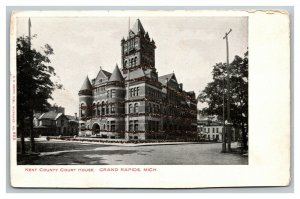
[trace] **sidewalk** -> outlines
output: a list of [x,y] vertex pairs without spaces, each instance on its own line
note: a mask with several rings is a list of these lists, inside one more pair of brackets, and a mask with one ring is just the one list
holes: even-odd
[[[134,143],[129,143],[122,139],[116,139],[112,140],[100,138],[95,138],[81,137],[65,139],[58,139],[60,138],[55,139],[52,138],[48,141],[47,141],[46,137],[42,137],[38,138],[35,138],[35,142],[65,142],[65,143],[74,142],[88,144],[97,144],[115,146],[126,146],[130,147],[145,146],[165,145],[178,145],[197,144],[212,144],[215,142],[190,142],[176,141],[156,142]],[[30,141],[30,138],[25,138],[25,141]],[[20,137],[16,140],[20,141]]]

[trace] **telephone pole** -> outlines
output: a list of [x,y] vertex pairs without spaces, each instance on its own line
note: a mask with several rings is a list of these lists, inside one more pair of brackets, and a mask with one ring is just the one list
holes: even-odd
[[230,73],[229,58],[229,50],[228,39],[228,35],[231,33],[232,29],[230,29],[225,35],[223,38],[224,39],[226,39],[226,49],[227,65],[226,70],[227,68],[227,74],[226,78],[227,84],[227,125],[227,136],[228,148],[228,152],[231,152],[231,129],[230,124],[231,126],[230,109],[230,81],[229,77]]
[[222,139],[222,153],[225,153],[226,151],[226,135],[225,120],[225,75],[222,80],[223,84],[223,95],[222,93],[223,97],[223,124]]

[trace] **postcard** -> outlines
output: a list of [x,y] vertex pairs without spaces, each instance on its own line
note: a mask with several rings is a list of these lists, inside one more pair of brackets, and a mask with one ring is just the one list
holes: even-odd
[[290,30],[289,13],[283,10],[237,10],[233,11],[191,10],[157,11],[137,10],[109,11],[16,11],[11,14],[10,47],[10,161],[11,186],[16,187],[79,188],[193,188],[216,187],[285,186],[290,183]]

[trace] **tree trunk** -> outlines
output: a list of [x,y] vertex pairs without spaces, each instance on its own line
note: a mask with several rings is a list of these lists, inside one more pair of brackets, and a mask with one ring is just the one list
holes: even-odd
[[248,146],[247,141],[248,143],[247,136],[247,132],[245,131],[245,127],[243,121],[242,124],[242,133],[243,147],[245,150],[248,150]]
[[35,152],[35,142],[34,138],[35,134],[34,136],[33,125],[33,111],[30,111],[30,117],[29,115],[30,121],[30,146],[31,152]]
[[21,154],[24,155],[26,151],[25,146],[26,148],[25,141],[25,137],[24,133],[25,135],[24,123],[24,119],[21,119],[20,124],[20,129],[19,127],[21,138]]

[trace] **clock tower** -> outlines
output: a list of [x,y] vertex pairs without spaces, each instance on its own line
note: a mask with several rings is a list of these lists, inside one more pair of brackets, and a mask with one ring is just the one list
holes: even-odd
[[145,31],[139,19],[137,19],[135,23],[131,29],[130,28],[129,33],[126,40],[123,38],[121,41],[121,46],[122,64],[123,72],[126,73],[126,69],[130,69],[135,70],[136,68],[149,69],[154,69],[155,67],[155,47],[156,49],[155,43],[153,39],[150,39],[148,32],[145,32]]

